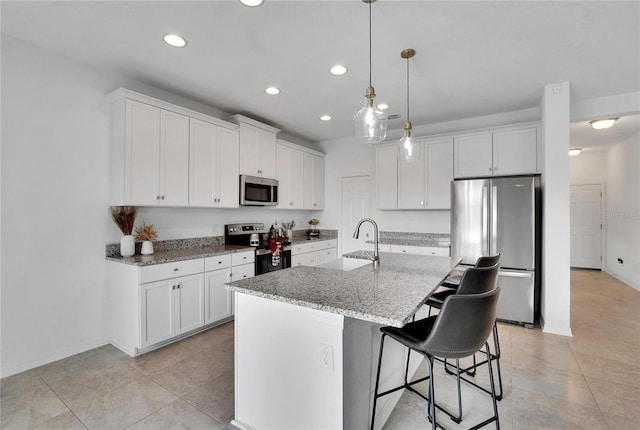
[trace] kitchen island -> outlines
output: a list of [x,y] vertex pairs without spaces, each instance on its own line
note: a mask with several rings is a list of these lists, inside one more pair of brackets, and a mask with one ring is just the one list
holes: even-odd
[[[235,425],[243,429],[366,428],[369,424],[381,325],[403,326],[416,315],[421,316],[424,301],[459,262],[458,258],[380,253],[380,268],[375,269],[368,260],[342,259],[317,267],[295,267],[228,284],[235,297]],[[381,388],[402,381],[406,349],[391,343],[386,347],[381,378]],[[379,402],[376,423],[382,426],[402,393],[398,391]],[[414,353],[410,371],[415,371],[420,361]]]

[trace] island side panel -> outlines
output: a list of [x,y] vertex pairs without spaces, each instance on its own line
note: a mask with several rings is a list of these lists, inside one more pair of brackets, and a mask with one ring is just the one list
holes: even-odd
[[[344,337],[344,429],[370,428],[370,425],[381,336],[380,329],[382,325],[357,319],[345,318]],[[380,392],[403,384],[408,349],[390,338],[386,338],[381,369],[380,386]],[[382,429],[405,390],[401,390],[377,399],[375,430]],[[424,359],[421,355],[412,352],[408,375],[410,380]],[[427,316],[427,307],[423,307],[416,313],[416,320]],[[422,384],[422,391],[426,392],[424,388],[427,384]]]
[[248,429],[260,429],[343,428],[343,331],[344,317],[338,315],[259,297],[235,292],[235,424]]

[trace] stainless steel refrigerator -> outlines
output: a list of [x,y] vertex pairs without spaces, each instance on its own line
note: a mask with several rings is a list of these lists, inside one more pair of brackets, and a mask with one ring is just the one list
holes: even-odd
[[498,319],[521,323],[528,327],[533,327],[539,300],[540,238],[539,176],[515,176],[495,178],[452,180],[451,241],[451,255],[462,257],[462,265],[472,266],[479,256],[501,254],[498,283],[501,287],[501,295],[497,315]]

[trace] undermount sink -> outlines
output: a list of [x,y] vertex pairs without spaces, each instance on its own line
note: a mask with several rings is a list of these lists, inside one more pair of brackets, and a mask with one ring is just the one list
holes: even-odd
[[356,269],[365,266],[373,264],[372,261],[363,259],[351,258],[339,258],[316,266],[319,267],[337,270],[348,271]]

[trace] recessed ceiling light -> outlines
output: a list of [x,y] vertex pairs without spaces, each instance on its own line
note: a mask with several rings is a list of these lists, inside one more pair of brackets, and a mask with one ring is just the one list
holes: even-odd
[[265,92],[268,94],[272,95],[276,95],[280,93],[280,90],[277,88],[272,86],[267,88],[266,87]]
[[325,121],[330,121],[332,119],[330,115],[322,115],[320,118],[320,120]]
[[347,68],[345,66],[341,65],[336,65],[332,67],[331,66],[330,73],[337,76],[343,75],[347,72]]
[[177,34],[168,34],[164,36],[164,41],[168,44],[174,47],[182,47],[186,46],[187,42],[183,37]]
[[593,128],[598,130],[603,129],[610,128],[619,118],[615,117],[617,118],[613,118],[596,120],[589,121]]
[[569,150],[569,156],[576,156],[580,154],[582,149],[580,148],[572,148],[570,149]]
[[242,4],[243,4],[250,7],[255,7],[261,5],[263,2],[263,0],[240,0]]
[[381,103],[377,105],[378,109],[385,110],[389,108],[389,105],[385,103]]

